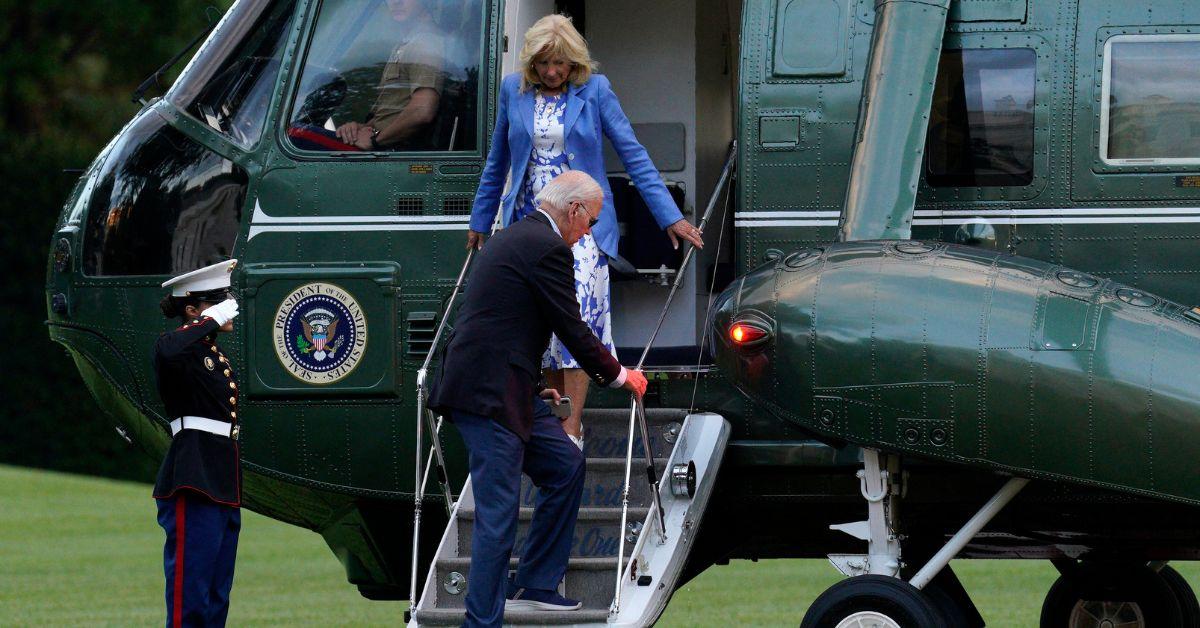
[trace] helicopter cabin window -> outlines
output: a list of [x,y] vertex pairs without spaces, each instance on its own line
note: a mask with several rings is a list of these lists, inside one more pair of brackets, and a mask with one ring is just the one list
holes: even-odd
[[279,72],[280,62],[295,9],[295,0],[275,3],[267,9],[265,3],[243,2],[232,8],[228,29],[223,25],[199,54],[167,96],[171,102],[245,148],[254,145],[261,136],[267,111]]
[[238,230],[248,182],[247,174],[241,168],[168,125],[154,110],[146,110],[126,129],[105,160],[89,202],[83,245],[84,273],[91,276],[176,275],[230,258]]
[[287,133],[293,145],[305,151],[378,151],[391,152],[476,150],[481,73],[484,7],[482,0],[447,0],[437,3],[418,0],[351,0],[322,3],[291,111]]
[[1113,37],[1106,42],[1101,99],[1101,157],[1106,163],[1120,165],[1141,165],[1152,164],[1175,165],[1200,164],[1200,35],[1128,35]]
[[1036,51],[1026,48],[945,50],[941,56],[933,98],[927,142],[927,182],[934,187],[989,187],[1026,185],[1033,181],[1034,148],[1034,112],[1036,77]]

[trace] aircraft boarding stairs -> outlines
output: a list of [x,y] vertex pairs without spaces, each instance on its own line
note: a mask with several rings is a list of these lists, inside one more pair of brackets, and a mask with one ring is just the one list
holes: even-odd
[[[627,521],[622,525],[631,411],[627,409],[599,409],[584,411],[587,475],[568,568],[559,592],[584,603],[580,610],[560,612],[537,611],[507,612],[505,625],[647,626],[657,620],[669,600],[696,535],[721,462],[730,429],[723,417],[709,413],[688,414],[684,409],[647,409],[645,415],[650,445],[658,477],[667,539],[663,542],[651,486],[645,472],[646,458],[640,433],[634,438],[629,486]],[[475,498],[469,479],[463,487],[430,568],[409,626],[461,625],[464,618],[464,599],[471,580],[470,557]],[[510,569],[515,570],[533,512],[536,489],[526,476],[522,483],[520,521]],[[619,552],[623,551],[620,604],[615,604]],[[689,469],[693,480],[689,496]]]
[[[676,409],[647,409],[632,401],[629,409],[595,409],[584,412],[586,479],[567,572],[560,586],[561,594],[582,601],[582,609],[564,612],[533,611],[505,614],[506,625],[645,626],[655,622],[669,601],[693,544],[711,494],[730,433],[730,425],[720,415]],[[410,600],[411,606],[404,619],[411,626],[460,625],[464,618],[465,594],[470,585],[470,551],[476,503],[469,479],[456,500],[446,481],[446,469],[438,436],[444,422],[427,409],[425,387],[431,362],[447,324],[447,315],[443,315],[424,363],[417,373],[417,403],[414,511]],[[418,580],[420,528],[426,484],[435,468],[445,503],[450,505],[450,520],[431,563],[420,595],[415,589]],[[688,245],[658,319],[635,368],[642,369],[696,250]],[[536,489],[523,477],[520,519],[510,570],[516,567],[533,512]],[[738,148],[734,141],[698,227],[702,234],[733,171]],[[461,288],[475,250],[470,249],[444,310],[449,313]],[[428,454],[425,449],[424,429],[430,432]]]

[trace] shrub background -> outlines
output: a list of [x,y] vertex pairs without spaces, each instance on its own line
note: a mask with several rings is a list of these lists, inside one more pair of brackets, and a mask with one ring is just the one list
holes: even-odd
[[[232,1],[166,0],[83,2],[76,0],[0,0],[0,165],[4,188],[0,196],[0,249],[4,285],[0,323],[4,334],[0,395],[0,462],[143,481],[152,480],[157,463],[121,439],[85,388],[66,350],[50,341],[47,334],[45,281],[49,247],[58,215],[80,171],[141,107],[130,100],[135,87],[219,18]],[[161,95],[187,61],[189,53],[146,98]]]

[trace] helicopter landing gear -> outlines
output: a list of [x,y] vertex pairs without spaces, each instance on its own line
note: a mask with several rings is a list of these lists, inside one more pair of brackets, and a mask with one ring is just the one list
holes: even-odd
[[1190,585],[1178,572],[1168,565],[1164,565],[1157,571],[1171,590],[1180,607],[1181,615],[1181,621],[1180,625],[1184,628],[1200,628],[1200,602]]
[[[899,498],[903,495],[899,459],[872,449],[863,449],[864,468],[857,473],[868,508],[868,520],[829,526],[869,543],[867,555],[830,555],[829,559],[837,569],[851,578],[833,586],[820,596],[806,615],[802,626],[828,626],[836,628],[931,626],[980,626],[982,619],[957,580],[948,569],[948,564],[1030,481],[1023,478],[1011,478],[906,582],[901,579],[901,537],[896,531]],[[921,614],[932,608],[933,617]]]
[[851,577],[832,586],[814,601],[801,624],[802,628],[939,628],[949,625],[939,600],[899,578],[901,570],[901,538],[895,527],[899,499],[903,491],[900,481],[899,460],[894,456],[887,456],[874,449],[863,449],[864,468],[857,473],[862,495],[867,502],[868,520],[829,526],[868,543],[868,552],[864,555],[829,555],[831,562],[843,574]]
[[[1173,569],[1165,566],[1158,572],[1144,564],[1122,564],[1084,563],[1067,567],[1048,592],[1042,608],[1040,624],[1042,628],[1088,628],[1106,626],[1129,628],[1143,628],[1157,626],[1193,626],[1184,619],[1189,616],[1194,623],[1198,615],[1194,607],[1195,594],[1189,597],[1175,591],[1180,582],[1167,582],[1178,575]],[[1182,608],[1181,601],[1189,606],[1186,611]]]
[[800,628],[950,628],[942,612],[926,594],[904,581],[894,577],[879,575],[863,575],[838,582],[819,596],[810,607],[803,620]]
[[857,538],[868,542],[868,553],[864,555],[837,554],[828,557],[836,568],[846,576],[859,576],[869,574],[895,577],[899,575],[901,565],[900,554],[900,539],[895,529],[894,523],[897,513],[897,502],[902,490],[899,480],[899,463],[897,458],[886,456],[873,449],[863,449],[864,468],[857,472],[861,493],[868,506],[868,520],[832,525],[830,529],[839,530]]
[[967,592],[948,564],[937,575],[932,581],[921,590],[943,614],[948,626],[955,628],[984,628],[986,624]]

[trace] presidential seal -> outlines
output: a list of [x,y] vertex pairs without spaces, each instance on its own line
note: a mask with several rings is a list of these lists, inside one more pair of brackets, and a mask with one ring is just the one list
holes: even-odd
[[273,343],[278,359],[290,374],[304,382],[320,385],[334,383],[351,373],[364,355],[367,339],[367,326],[365,317],[358,303],[348,292],[333,284],[319,282],[301,286],[288,295],[281,304],[275,316],[273,327]]

